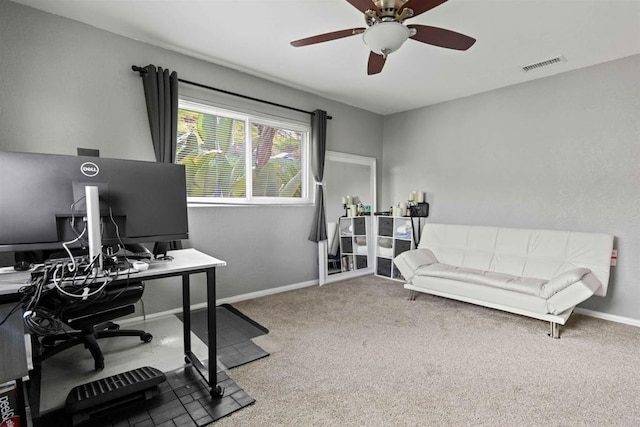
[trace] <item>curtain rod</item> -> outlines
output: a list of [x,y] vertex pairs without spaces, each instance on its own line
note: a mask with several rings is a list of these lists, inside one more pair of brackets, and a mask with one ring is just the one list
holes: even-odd
[[[314,115],[314,112],[308,111],[285,105],[261,99],[225,90],[190,81],[178,78],[179,82],[202,88],[242,98],[278,107],[312,115]],[[148,72],[145,68],[133,65],[131,70],[138,72],[142,76]],[[331,116],[327,116],[327,119],[331,120],[333,118]]]

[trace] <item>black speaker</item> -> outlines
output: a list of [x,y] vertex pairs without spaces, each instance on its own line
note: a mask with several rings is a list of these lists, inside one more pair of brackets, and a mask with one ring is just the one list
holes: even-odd
[[411,217],[428,217],[429,213],[429,204],[425,202],[421,203],[418,203],[414,206],[410,206],[410,213]]

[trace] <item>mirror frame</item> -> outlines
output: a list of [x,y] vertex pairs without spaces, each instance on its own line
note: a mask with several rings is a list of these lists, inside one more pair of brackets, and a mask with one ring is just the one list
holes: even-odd
[[375,259],[374,255],[374,240],[375,236],[373,232],[374,222],[374,213],[377,209],[377,183],[376,178],[377,174],[376,167],[376,158],[332,151],[326,151],[325,156],[325,164],[329,161],[354,165],[362,165],[370,167],[370,177],[369,184],[371,193],[369,198],[372,202],[371,207],[371,222],[369,231],[371,243],[368,242],[368,248],[369,252],[367,268],[328,275],[328,261],[327,250],[328,240],[318,242],[319,282],[320,286],[349,278],[371,274],[375,271],[374,266]]

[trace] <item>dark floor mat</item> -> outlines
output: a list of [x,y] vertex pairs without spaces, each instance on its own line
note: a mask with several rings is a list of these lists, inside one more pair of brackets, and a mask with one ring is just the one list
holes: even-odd
[[[268,333],[268,330],[227,303],[216,307],[217,361],[226,368],[231,369],[259,359],[270,355],[251,341],[251,339]],[[191,312],[191,330],[208,346],[207,313],[206,309],[199,309]],[[182,314],[178,314],[178,319],[183,320]]]
[[[119,406],[109,411],[108,415],[95,418],[81,425],[95,427],[136,426],[162,426],[201,427],[256,402],[249,396],[222,370],[218,370],[217,375],[218,384],[225,390],[222,398],[214,398],[210,397],[206,384],[192,367],[185,367],[166,374],[166,381],[159,385],[159,395],[146,401]],[[63,410],[59,410],[34,420],[34,427],[60,427],[70,425],[70,420]]]

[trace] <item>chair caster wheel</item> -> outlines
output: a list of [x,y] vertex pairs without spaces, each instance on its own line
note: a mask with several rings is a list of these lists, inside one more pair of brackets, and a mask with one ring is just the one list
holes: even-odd
[[145,333],[145,334],[141,336],[141,340],[146,343],[148,343],[152,341],[153,337],[153,335],[149,333]]

